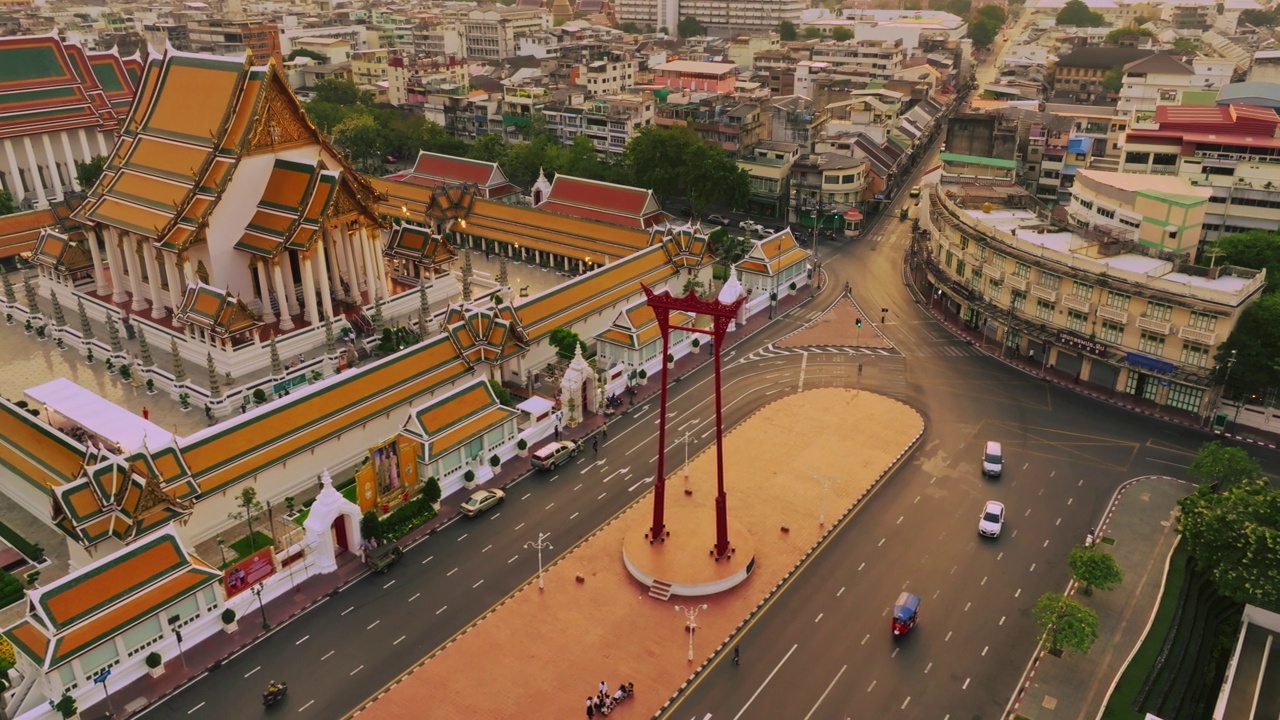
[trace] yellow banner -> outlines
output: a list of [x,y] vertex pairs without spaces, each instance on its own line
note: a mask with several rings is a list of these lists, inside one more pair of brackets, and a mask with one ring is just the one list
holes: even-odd
[[419,480],[418,465],[418,458],[420,443],[413,439],[402,436],[398,439],[400,470],[400,478],[406,488],[412,488],[416,486]]
[[367,512],[376,509],[378,503],[377,476],[372,462],[366,462],[357,470],[355,475],[358,492],[358,503],[362,512]]

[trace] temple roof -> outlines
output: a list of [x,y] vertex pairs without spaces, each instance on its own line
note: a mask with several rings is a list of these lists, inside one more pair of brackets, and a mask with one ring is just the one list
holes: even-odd
[[488,381],[481,379],[468,384],[457,390],[411,410],[410,416],[405,425],[405,432],[427,442],[428,447],[427,462],[433,461],[470,440],[518,415],[516,410],[500,405]]
[[392,231],[386,252],[389,256],[407,259],[423,265],[434,266],[443,265],[457,258],[457,253],[442,237],[432,234],[428,229],[408,224],[402,224],[395,227]]
[[262,257],[276,257],[283,249],[308,250],[319,233],[321,224],[336,196],[340,181],[340,174],[324,170],[322,162],[300,162],[276,158],[255,211],[239,241],[234,245],[237,249]]
[[3,634],[15,647],[44,670],[54,669],[141,621],[153,616],[178,601],[220,580],[221,574],[185,550],[174,529],[169,528],[146,539],[128,546],[60,579],[29,591],[30,609],[27,618]]
[[91,254],[84,240],[83,233],[78,230],[68,235],[49,228],[41,230],[35,245],[31,259],[36,264],[48,268],[61,275],[67,275],[91,269],[93,265]]
[[753,241],[753,246],[745,259],[734,266],[741,271],[759,275],[773,276],[797,263],[804,262],[809,258],[809,252],[799,247],[790,229],[787,228],[771,236]]
[[460,354],[470,363],[484,362],[494,364],[503,362],[527,351],[527,345],[523,330],[511,306],[504,305],[494,308],[474,308],[450,307],[443,321],[445,330]]
[[118,127],[132,101],[135,87],[124,62],[114,53],[88,53],[76,45],[63,42],[56,35],[0,37],[0,137],[15,137],[83,128],[110,132]]
[[175,321],[194,325],[220,337],[230,337],[261,325],[262,321],[242,300],[226,291],[199,283],[187,285],[180,307],[175,314]]
[[[643,299],[620,312],[608,329],[596,335],[597,340],[630,349],[638,350],[652,342],[661,338],[661,332],[653,309]],[[679,311],[672,311],[669,318],[673,325],[691,325],[695,320],[695,316]]]
[[0,424],[4,428],[0,435],[0,463],[27,482],[43,491],[74,480],[78,477],[83,466],[85,448],[4,398],[0,398]]
[[676,266],[682,268],[700,268],[712,261],[710,253],[710,236],[699,223],[695,222],[673,227],[668,226],[662,230],[659,239]]
[[591,220],[638,229],[645,229],[665,221],[667,217],[660,207],[651,190],[625,186],[606,182],[558,174],[553,180],[550,191],[545,201],[538,205],[538,209],[587,220]]
[[474,186],[479,196],[488,199],[499,199],[519,193],[519,188],[511,183],[497,163],[483,161],[424,151],[420,151],[412,169],[392,175],[387,178],[425,187],[464,185]]
[[7,258],[34,250],[36,243],[44,229],[58,226],[58,219],[53,209],[46,208],[0,216],[0,258]]

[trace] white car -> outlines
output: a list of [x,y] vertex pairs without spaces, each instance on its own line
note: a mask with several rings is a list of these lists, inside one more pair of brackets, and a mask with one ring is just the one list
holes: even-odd
[[758,231],[762,229],[761,225],[751,220],[745,220],[738,224],[741,229],[751,231]]
[[978,531],[981,536],[993,538],[999,537],[1003,526],[1005,510],[1003,503],[995,501],[988,501],[985,506],[979,522]]

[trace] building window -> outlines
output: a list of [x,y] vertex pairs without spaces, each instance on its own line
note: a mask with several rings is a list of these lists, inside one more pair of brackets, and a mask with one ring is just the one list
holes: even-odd
[[1115,211],[1113,210],[1102,207],[1097,208],[1097,213],[1101,216],[1108,219],[1115,219]]
[[1062,278],[1058,275],[1042,271],[1041,274],[1041,284],[1047,289],[1051,291],[1058,291],[1060,287]]
[[982,269],[978,266],[974,266],[970,272],[970,286],[976,289],[981,289]]
[[1055,307],[1054,304],[1038,299],[1036,307],[1036,317],[1042,320],[1051,321],[1053,320]]
[[1189,412],[1199,413],[1204,391],[1201,389],[1177,383],[1171,383],[1167,401],[1168,406]]
[[956,273],[957,277],[963,280],[965,276],[966,264],[963,260],[956,262]]
[[1123,344],[1124,326],[1107,321],[1103,321],[1100,328],[1099,337],[1103,342],[1111,344],[1119,345]]
[[966,251],[969,245],[969,240],[967,236],[960,236],[960,251]]
[[1166,322],[1170,321],[1173,309],[1171,305],[1154,302],[1148,302],[1146,315],[1151,319]]
[[1213,315],[1199,312],[1191,312],[1188,327],[1192,329],[1204,332],[1214,332],[1216,328],[1217,317]]
[[1199,367],[1206,367],[1209,359],[1209,348],[1205,346],[1187,342],[1184,342],[1181,353],[1180,360],[1181,364]]
[[1025,309],[1025,307],[1027,296],[1024,292],[1013,290],[1011,293],[1011,307],[1014,311],[1021,312]]
[[1108,291],[1106,297],[1106,306],[1113,309],[1127,312],[1130,304],[1130,296],[1112,291]]
[[997,269],[1004,270],[1007,266],[1007,257],[1005,256],[993,253],[991,262]]
[[1094,208],[1094,204],[1092,201],[1081,199],[1077,199],[1080,206],[1088,210],[1092,210]]
[[1165,337],[1161,335],[1146,332],[1142,332],[1140,336],[1138,347],[1139,351],[1157,357],[1163,356],[1165,344]]
[[1093,290],[1093,286],[1079,281],[1073,281],[1071,293],[1073,297],[1087,301],[1091,300]]
[[1031,270],[1031,266],[1029,264],[1021,262],[1015,262],[1015,267],[1013,272],[1014,276],[1023,279],[1029,279]]
[[988,280],[988,296],[993,301],[999,301],[1002,297],[1002,282],[993,279]]
[[1067,317],[1067,327],[1073,331],[1083,333],[1086,329],[1089,320],[1087,315],[1073,310],[1068,310]]
[[[122,634],[122,638],[128,656],[132,657],[158,642],[163,636],[163,628],[159,616],[153,616],[129,629]],[[190,598],[194,600],[194,595]]]

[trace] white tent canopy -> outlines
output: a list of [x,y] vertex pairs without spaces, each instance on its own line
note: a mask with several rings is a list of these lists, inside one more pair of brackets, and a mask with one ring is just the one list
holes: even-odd
[[24,394],[43,405],[52,412],[62,416],[93,434],[119,445],[126,454],[141,448],[144,443],[152,448],[163,446],[171,441],[174,435],[155,424],[136,415],[65,378],[60,378],[26,390]]

